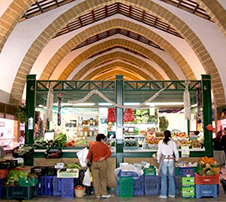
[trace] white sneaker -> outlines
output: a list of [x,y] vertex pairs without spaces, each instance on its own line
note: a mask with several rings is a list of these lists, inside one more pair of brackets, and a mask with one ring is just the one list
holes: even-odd
[[107,195],[102,195],[102,198],[110,198],[112,196],[109,194]]

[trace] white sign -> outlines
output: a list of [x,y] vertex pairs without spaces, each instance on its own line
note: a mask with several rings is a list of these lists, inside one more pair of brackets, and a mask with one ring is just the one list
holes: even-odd
[[189,157],[190,155],[190,153],[189,146],[182,146],[181,149],[181,157]]
[[31,116],[28,120],[28,130],[33,130],[33,118]]

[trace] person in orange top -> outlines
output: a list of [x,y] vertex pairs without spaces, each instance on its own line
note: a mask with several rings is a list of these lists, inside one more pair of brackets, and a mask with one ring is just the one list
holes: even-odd
[[101,198],[99,197],[105,198],[109,198],[112,196],[108,194],[107,189],[107,161],[105,160],[111,156],[111,152],[109,148],[104,142],[104,141],[106,137],[104,134],[98,134],[96,138],[96,143],[92,145],[89,149],[89,151],[87,157],[87,163],[91,157],[92,161],[91,169],[93,177],[95,194],[97,198]]

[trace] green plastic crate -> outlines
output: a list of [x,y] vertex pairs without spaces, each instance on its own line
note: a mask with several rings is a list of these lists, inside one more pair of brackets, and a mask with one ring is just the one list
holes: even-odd
[[132,198],[133,196],[133,178],[131,177],[120,177],[119,182],[119,188],[120,198]]
[[180,192],[182,198],[194,198],[195,196],[195,186],[189,186],[187,187],[181,187]]
[[35,178],[29,178],[27,179],[23,178],[19,178],[19,186],[24,186],[22,187],[31,186],[36,186],[38,183],[38,179],[34,177]]
[[180,177],[180,185],[183,186],[191,186],[195,185],[195,177]]
[[180,168],[179,167],[175,167],[175,176],[180,176]]
[[144,173],[145,177],[147,175],[156,175],[156,168],[153,166],[148,167],[150,168],[146,168],[144,169]]
[[35,188],[30,186],[26,186],[28,187],[6,187],[6,199],[9,200],[14,199],[29,200],[33,198],[34,194],[34,192]]

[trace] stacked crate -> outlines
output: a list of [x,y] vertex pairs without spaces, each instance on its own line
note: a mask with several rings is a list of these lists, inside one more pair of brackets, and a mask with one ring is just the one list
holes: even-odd
[[182,198],[194,198],[195,196],[195,174],[194,169],[188,168],[180,168],[180,193]]
[[201,176],[196,174],[195,176],[196,192],[196,198],[207,197],[212,197],[217,198],[218,193],[219,179],[219,174],[217,174],[209,176]]
[[156,177],[156,168],[153,166],[148,167],[150,168],[145,168],[144,171],[145,179],[144,184],[145,182],[144,187],[145,196],[146,195],[154,195],[158,194],[159,188],[159,179],[157,175]]
[[134,193],[136,195],[143,195],[144,191],[144,185],[143,181],[144,181],[142,176],[139,177],[137,173],[130,171],[124,171],[120,170],[118,174],[118,178],[116,178],[116,195],[118,195],[122,198],[129,198],[133,197]]

